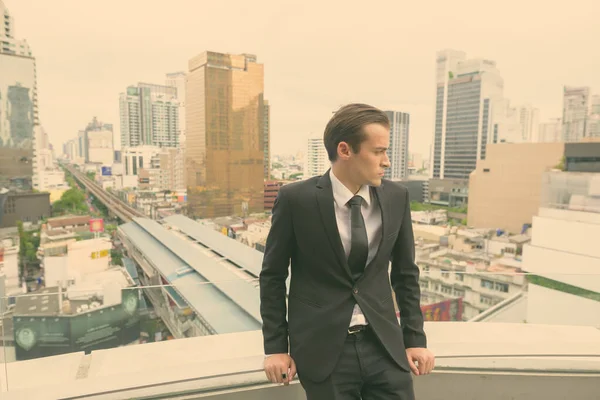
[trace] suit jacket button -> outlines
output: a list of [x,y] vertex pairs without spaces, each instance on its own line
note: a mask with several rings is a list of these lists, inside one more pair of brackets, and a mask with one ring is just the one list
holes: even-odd
[[354,294],[358,294],[359,292],[358,288],[353,288],[353,292]]

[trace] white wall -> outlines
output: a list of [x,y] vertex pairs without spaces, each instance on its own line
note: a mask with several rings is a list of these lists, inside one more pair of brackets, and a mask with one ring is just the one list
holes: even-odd
[[562,211],[562,215],[569,214],[580,214],[580,216],[573,216],[572,218],[580,218],[591,222],[579,222],[575,220],[557,219],[542,217],[537,216],[533,218],[532,239],[531,244],[534,246],[544,247],[572,253],[580,254],[595,257],[600,259],[600,223],[591,223],[593,219],[600,218],[600,214],[589,213],[570,211]]
[[68,285],[69,276],[68,265],[68,256],[58,256],[54,257],[48,256],[44,258],[44,263],[45,283],[46,287],[58,286],[61,281],[62,285],[65,289]]
[[534,324],[570,325],[589,326],[596,326],[600,327],[600,302],[547,288],[536,285],[530,284],[528,289],[527,314],[527,322]]
[[507,249],[512,249],[513,253],[506,253],[509,254],[516,254],[517,245],[514,243],[507,242],[495,240],[486,240],[488,254],[499,255],[505,254],[503,252]]
[[108,238],[99,238],[70,243],[68,249],[68,263],[69,275],[74,277],[76,279],[87,274],[99,272],[109,269],[110,254],[109,256],[93,259],[91,254],[94,252],[99,252],[103,250],[108,250],[109,254],[112,247],[112,245]]
[[523,252],[523,269],[528,272],[558,281],[563,282],[589,290],[600,292],[600,259],[588,256],[560,251],[548,248],[525,245]]

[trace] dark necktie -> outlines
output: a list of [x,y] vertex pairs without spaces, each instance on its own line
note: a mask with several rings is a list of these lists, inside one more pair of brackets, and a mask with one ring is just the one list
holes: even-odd
[[363,217],[361,211],[361,207],[363,199],[361,196],[355,196],[347,203],[351,209],[351,249],[348,258],[348,263],[353,277],[356,281],[361,276],[366,266],[368,255],[368,241],[366,229]]

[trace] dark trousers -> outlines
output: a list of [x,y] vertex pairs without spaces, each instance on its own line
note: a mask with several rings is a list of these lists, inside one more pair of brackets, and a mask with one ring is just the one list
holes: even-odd
[[348,335],[340,358],[332,374],[324,382],[312,382],[302,378],[300,371],[298,377],[307,395],[307,400],[414,400],[413,382],[411,374],[401,369],[392,359],[385,350],[372,330],[368,328],[366,330],[355,334]]

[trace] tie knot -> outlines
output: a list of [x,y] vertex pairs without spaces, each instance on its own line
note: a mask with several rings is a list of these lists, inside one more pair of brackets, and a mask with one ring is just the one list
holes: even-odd
[[363,201],[363,198],[361,197],[362,196],[356,195],[350,199],[347,204],[351,206],[361,206]]

